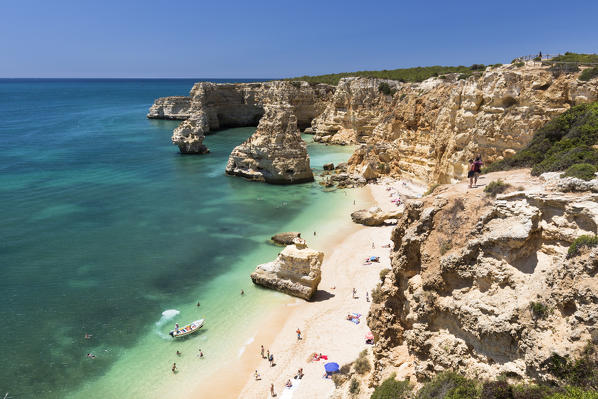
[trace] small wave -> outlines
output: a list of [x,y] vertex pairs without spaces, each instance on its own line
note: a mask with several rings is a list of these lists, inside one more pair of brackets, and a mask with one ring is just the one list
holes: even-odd
[[238,354],[238,358],[240,358],[243,354],[245,351],[246,347],[255,341],[255,336],[253,336],[249,338],[245,343],[239,350]]
[[164,333],[159,329],[167,322],[179,314],[181,312],[175,309],[169,309],[162,312],[161,318],[155,323],[156,327],[156,332],[161,338],[169,340],[171,337],[167,334]]

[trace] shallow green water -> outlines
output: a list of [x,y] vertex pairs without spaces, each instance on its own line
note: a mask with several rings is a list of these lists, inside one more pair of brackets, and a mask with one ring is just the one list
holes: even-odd
[[[165,388],[173,360],[181,367],[180,379],[191,369],[199,379],[203,370],[233,359],[253,332],[242,329],[277,304],[289,299],[279,294],[253,287],[248,276],[257,264],[272,260],[280,249],[266,243],[269,235],[284,230],[318,231],[318,237],[333,234],[333,220],[342,216],[351,201],[344,192],[325,193],[317,183],[291,186],[270,186],[223,175],[229,152],[255,130],[251,128],[229,129],[207,137],[206,143],[212,152],[205,156],[181,156],[169,140],[176,122],[145,120],[145,114],[154,97],[187,94],[191,81],[0,81],[0,217],[3,222],[0,228],[0,319],[0,351],[4,363],[0,370],[0,392],[10,392],[15,398],[110,397],[160,397],[162,392],[176,393],[178,389]],[[207,319],[205,328],[192,338],[176,344],[166,335],[174,321],[187,322],[202,317]],[[312,166],[318,170],[325,162],[347,160],[350,149],[309,144]],[[163,311],[171,309],[181,312],[171,319],[161,319]],[[194,356],[201,345],[207,359],[199,360]],[[180,359],[174,355],[178,348],[184,353]],[[248,293],[243,299],[238,294],[242,288]],[[85,356],[91,352],[97,356],[92,360]],[[85,332],[94,336],[84,340]]]

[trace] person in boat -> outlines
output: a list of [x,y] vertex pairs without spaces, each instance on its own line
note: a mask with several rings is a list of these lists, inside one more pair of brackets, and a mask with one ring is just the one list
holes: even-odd
[[179,331],[179,324],[177,323],[175,323],[175,331],[178,335]]

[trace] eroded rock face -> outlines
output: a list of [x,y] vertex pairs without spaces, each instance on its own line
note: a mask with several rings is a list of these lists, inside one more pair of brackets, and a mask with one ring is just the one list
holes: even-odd
[[403,209],[401,207],[394,211],[385,212],[381,208],[377,207],[373,207],[367,210],[364,209],[356,211],[351,214],[352,221],[355,223],[364,225],[369,226],[379,226],[387,224],[388,220],[399,218],[403,213]]
[[251,274],[251,278],[255,284],[261,285],[294,296],[309,300],[316,291],[321,279],[321,271],[320,269],[325,253],[308,248],[304,245],[298,242],[298,245],[295,244],[287,246],[278,256],[275,261],[257,266],[255,272]]
[[379,173],[422,181],[429,184],[454,182],[467,176],[467,160],[479,154],[488,162],[511,156],[529,142],[534,132],[552,117],[565,111],[572,105],[598,100],[598,78],[588,82],[578,81],[579,73],[555,76],[545,67],[529,64],[519,69],[512,64],[490,69],[459,81],[456,75],[449,75],[446,79],[432,78],[420,83],[386,82],[394,93],[388,96],[379,91],[381,80],[362,78],[345,78],[340,81],[334,94],[325,111],[311,122],[315,134],[314,140],[329,143],[362,143],[349,160],[350,172],[358,172],[365,164],[374,164]]
[[[188,123],[183,123],[173,133],[172,140],[183,153],[202,153],[203,139],[210,132],[221,129],[234,127],[257,126],[265,111],[265,106],[283,104],[290,107],[291,113],[295,115],[298,127],[302,129],[310,126],[312,119],[323,111],[325,103],[334,91],[334,87],[327,85],[310,85],[305,82],[272,81],[268,82],[229,84],[222,84],[207,82],[196,83],[191,90],[189,100],[189,110],[180,114],[187,115]],[[160,118],[160,110],[165,109],[164,103],[170,103],[165,100],[173,97],[169,97],[165,99],[158,99],[150,110],[151,117]],[[163,111],[164,118],[171,114]]]
[[297,125],[297,121],[290,106],[284,105],[268,106],[265,115],[261,120],[255,133],[243,143],[235,148],[230,155],[226,168],[226,174],[244,177],[250,180],[265,182],[273,184],[288,184],[309,182],[314,180],[306,144],[302,139]]
[[[596,249],[572,259],[566,257],[568,246],[579,235],[596,233],[598,222],[598,195],[591,193],[562,193],[538,190],[500,195],[496,199],[466,200],[441,195],[419,201],[408,201],[404,215],[393,232],[394,249],[391,254],[392,272],[387,274],[381,287],[383,295],[380,303],[373,306],[367,321],[376,337],[377,373],[381,372],[383,365],[390,367],[399,360],[392,357],[396,347],[406,345],[413,358],[416,379],[422,381],[444,370],[454,370],[475,378],[494,379],[502,373],[545,381],[553,379],[545,367],[545,361],[554,354],[576,356],[597,331],[598,311],[598,253]],[[548,311],[539,315],[531,303],[541,304]]]
[[171,96],[169,97],[164,97],[156,99],[154,103],[149,110],[146,118],[155,119],[161,119],[184,120],[189,118],[191,114],[191,98],[184,96]]

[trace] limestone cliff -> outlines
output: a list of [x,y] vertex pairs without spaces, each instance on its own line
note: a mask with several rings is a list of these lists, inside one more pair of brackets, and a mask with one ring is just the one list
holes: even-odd
[[255,181],[261,181],[273,184],[285,184],[309,182],[314,180],[306,144],[302,139],[297,124],[297,120],[290,105],[266,105],[266,112],[260,121],[256,132],[243,143],[233,149],[225,170],[226,174],[240,176]]
[[579,73],[555,75],[546,67],[529,62],[523,67],[508,65],[492,68],[462,80],[456,75],[447,75],[444,79],[432,78],[420,83],[401,83],[388,81],[390,96],[379,92],[380,79],[346,78],[341,80],[326,110],[312,122],[316,141],[335,143],[363,143],[349,161],[351,171],[368,164],[375,165],[381,173],[410,178],[428,183],[445,183],[462,179],[466,174],[467,160],[481,153],[486,163],[512,155],[530,141],[534,131],[555,115],[563,112],[573,105],[598,100],[598,78],[585,83],[578,80]]
[[320,268],[323,261],[324,253],[308,248],[302,239],[295,239],[295,244],[287,246],[278,256],[273,262],[259,265],[251,276],[254,283],[283,292],[287,294],[309,300],[316,291],[321,279],[321,272]]
[[[380,174],[413,179],[427,183],[458,181],[466,175],[467,160],[480,153],[487,162],[511,156],[530,141],[534,131],[555,115],[563,112],[573,105],[598,100],[598,77],[586,82],[578,81],[579,72],[556,75],[548,68],[529,61],[523,67],[512,64],[488,68],[467,78],[452,74],[418,83],[405,83],[364,78],[343,78],[336,87],[322,84],[312,85],[305,82],[276,81],[257,83],[219,84],[204,82],[195,84],[190,94],[188,111],[185,106],[167,108],[168,99],[158,99],[150,112],[149,117],[187,118],[173,134],[172,141],[185,153],[206,153],[203,143],[205,134],[218,129],[239,126],[257,126],[266,105],[287,104],[295,115],[298,127],[314,133],[316,141],[341,144],[354,143],[361,144],[350,159],[348,173],[358,175],[364,167],[373,168]],[[387,83],[389,90],[380,90],[380,83]]]
[[[318,115],[324,110],[326,102],[334,91],[334,87],[322,84],[318,85],[311,85],[305,82],[272,81],[268,82],[229,84],[223,84],[207,82],[196,83],[191,90],[189,98],[189,108],[186,119],[173,133],[172,140],[183,153],[202,153],[203,140],[206,134],[216,130],[233,127],[257,126],[259,121],[264,114],[265,107],[269,105],[282,104],[288,105],[296,118],[298,127],[303,130],[310,125],[313,118]],[[165,104],[170,104],[173,97],[169,97],[162,99],[158,99],[151,109],[147,117],[160,117],[160,110],[167,108]],[[163,114],[166,119],[171,114],[164,110]]]
[[[594,249],[573,258],[567,258],[567,247],[582,234],[596,234],[598,222],[598,195],[593,193],[565,193],[552,191],[527,173],[511,171],[499,176],[515,182],[511,191],[493,198],[482,193],[452,186],[438,188],[435,195],[407,202],[405,212],[392,234],[394,248],[391,254],[392,271],[384,276],[367,321],[376,337],[377,379],[409,361],[417,381],[422,381],[443,370],[454,370],[473,378],[494,379],[500,375],[549,381],[553,378],[547,371],[546,364],[554,354],[575,357],[588,342],[598,334],[598,250]],[[411,358],[394,356],[405,346]],[[515,186],[516,182],[526,183],[525,188]],[[488,175],[488,182],[497,176]]]
[[157,98],[149,110],[146,118],[155,119],[163,119],[184,120],[189,118],[191,114],[190,110],[191,106],[191,101],[190,97],[182,96],[172,96],[168,97]]

